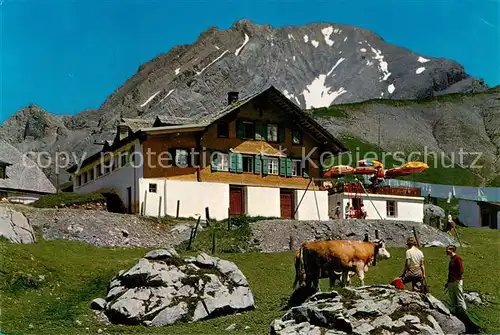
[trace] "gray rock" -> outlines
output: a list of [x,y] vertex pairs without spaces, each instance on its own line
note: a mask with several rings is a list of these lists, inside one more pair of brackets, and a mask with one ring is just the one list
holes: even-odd
[[151,326],[163,326],[173,324],[178,321],[182,319],[187,317],[188,313],[188,307],[185,302],[181,302],[179,305],[172,307],[168,307],[162,310],[152,321]]
[[30,244],[35,242],[36,238],[33,229],[31,225],[23,214],[12,209],[8,207],[0,206],[0,236],[3,236],[13,243],[26,244]]
[[468,302],[479,305],[483,304],[483,302],[478,292],[469,292],[468,293],[464,293],[464,299]]
[[92,300],[91,304],[91,308],[95,310],[104,310],[107,304],[106,300],[105,300],[101,298],[97,298],[93,300]]
[[[196,321],[217,316],[237,313],[255,308],[253,295],[244,276],[235,264],[221,259],[203,254],[198,255],[194,260],[201,268],[191,263],[185,264],[179,259],[180,263],[169,265],[164,262],[167,253],[161,250],[156,250],[148,254],[150,259],[142,258],[127,271],[122,271],[111,280],[106,298],[107,302],[104,312],[112,323],[121,324],[142,324],[150,326],[160,326],[181,322]],[[234,281],[232,274],[239,274],[240,280]],[[223,273],[216,265],[222,264]],[[174,257],[170,250],[164,250]]]
[[234,324],[232,324],[225,329],[226,331],[230,331],[235,329],[236,328],[236,324],[232,323]]
[[432,241],[430,242],[426,243],[425,242],[424,247],[445,247],[445,244],[443,242],[439,241]]
[[[402,326],[411,333],[434,334],[442,334],[446,333],[463,334],[465,330],[462,323],[441,309],[439,301],[432,296],[426,297],[411,291],[401,291],[387,285],[378,285],[376,286],[367,286],[354,289],[350,288],[348,294],[344,297],[332,290],[333,294],[319,293],[312,296],[299,306],[293,307],[284,314],[282,318],[273,320],[270,326],[270,334],[300,334],[307,333],[318,327],[323,334],[369,334],[373,333],[382,334],[392,334],[401,333]],[[395,305],[388,310],[387,303]],[[401,317],[401,312],[405,313]]]
[[159,249],[153,250],[147,253],[144,257],[144,258],[152,260],[162,260],[174,257],[179,257],[178,253],[172,248],[171,248],[167,250],[163,249]]

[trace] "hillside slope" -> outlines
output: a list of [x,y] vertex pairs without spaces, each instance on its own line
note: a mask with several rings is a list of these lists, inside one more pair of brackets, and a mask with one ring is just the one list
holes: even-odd
[[[239,91],[241,96],[253,94],[271,83],[304,109],[327,107],[334,104],[353,103],[373,99],[422,99],[456,92],[483,92],[488,89],[482,80],[470,77],[458,63],[450,60],[419,55],[403,48],[386,43],[381,37],[367,30],[351,26],[323,23],[273,29],[267,25],[257,25],[247,20],[240,20],[227,30],[219,30],[213,27],[201,34],[196,43],[176,47],[139,67],[138,72],[108,97],[98,110],[85,111],[75,116],[54,116],[33,105],[19,111],[4,123],[0,130],[0,136],[22,150],[47,151],[52,153],[58,150],[72,151],[78,156],[85,152],[88,156],[101,149],[93,142],[112,139],[120,117],[149,118],[157,115],[190,117],[194,119],[213,113],[226,104],[227,91]],[[399,134],[395,129],[388,127],[393,137]],[[54,171],[49,168],[47,172],[52,178]],[[367,115],[366,124],[374,121]],[[483,113],[480,106],[476,114]]]

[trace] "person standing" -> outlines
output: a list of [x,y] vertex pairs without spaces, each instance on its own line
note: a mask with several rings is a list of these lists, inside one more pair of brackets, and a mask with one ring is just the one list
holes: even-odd
[[338,201],[335,209],[335,217],[336,219],[340,219],[341,217],[341,203],[339,202]]
[[412,282],[412,289],[415,291],[419,291],[423,288],[426,275],[424,261],[424,255],[422,251],[417,247],[417,240],[413,237],[407,238],[407,248],[405,255],[405,263],[403,273],[401,277],[403,284]]
[[464,297],[463,284],[463,274],[464,270],[462,258],[456,254],[456,246],[453,245],[449,245],[446,250],[447,255],[450,256],[450,260],[448,270],[448,279],[445,287],[448,291],[450,299],[450,312],[463,322],[466,328],[466,333],[476,334],[482,332],[481,328],[472,321],[467,314],[467,309]]
[[348,201],[345,208],[345,219],[348,219],[349,218],[350,210],[350,204]]
[[445,288],[447,288],[449,294],[451,305],[450,311],[454,314],[466,311],[466,306],[464,298],[463,285],[463,280],[462,278],[464,270],[463,265],[462,258],[456,254],[456,246],[452,245],[449,245],[446,250],[447,255],[450,256],[450,260],[448,270],[448,279]]

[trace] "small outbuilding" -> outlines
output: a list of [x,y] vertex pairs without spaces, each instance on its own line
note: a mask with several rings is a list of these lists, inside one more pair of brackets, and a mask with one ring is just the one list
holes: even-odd
[[459,218],[461,222],[470,227],[484,228],[499,229],[500,215],[500,203],[498,202],[477,201],[460,199],[459,202]]

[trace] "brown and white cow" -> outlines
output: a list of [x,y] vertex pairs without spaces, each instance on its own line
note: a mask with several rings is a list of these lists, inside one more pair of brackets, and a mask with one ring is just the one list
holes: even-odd
[[[294,289],[301,287],[305,283],[306,279],[306,275],[301,256],[300,250],[298,250],[295,255],[295,280],[293,285]],[[330,288],[333,288],[337,279],[340,283],[342,276],[342,272],[333,270],[330,276],[328,268],[328,263],[324,263],[321,267],[319,274],[319,278],[322,279],[326,278],[330,278],[330,283],[329,281]],[[356,273],[352,271],[349,271],[347,281],[350,285],[350,280]]]
[[358,276],[363,287],[365,274],[371,264],[376,265],[377,260],[389,259],[390,255],[383,241],[366,242],[345,240],[330,240],[328,241],[321,241],[305,242],[299,250],[299,266],[304,268],[304,274],[302,278],[306,283],[306,287],[318,290],[318,282],[321,276],[321,270],[326,269],[330,278],[330,284],[335,281],[336,273],[342,272],[342,285],[345,286],[348,280],[350,271],[354,271]]

